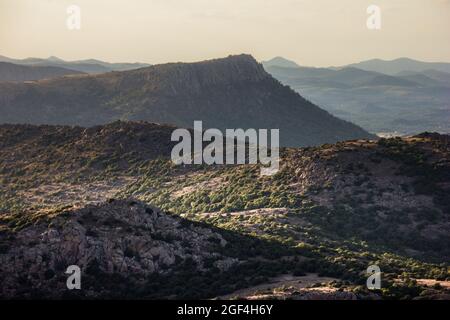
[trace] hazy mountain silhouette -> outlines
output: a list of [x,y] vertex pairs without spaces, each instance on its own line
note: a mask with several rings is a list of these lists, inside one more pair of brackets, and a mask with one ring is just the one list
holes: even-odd
[[41,81],[34,83],[19,84],[5,83],[0,85],[0,123],[62,124],[89,126],[106,123],[119,119],[136,120],[143,120],[176,125],[182,127],[193,127],[193,120],[203,120],[204,126],[222,129],[229,128],[279,128],[281,144],[291,146],[312,145],[349,139],[374,137],[362,129],[348,122],[336,118],[305,99],[288,87],[282,85],[265,71],[262,65],[249,55],[239,55],[226,58],[193,63],[172,63],[153,66],[136,70],[95,75],[85,75]]
[[0,55],[0,62],[8,62],[23,65],[46,66],[60,67],[78,71],[86,73],[101,73],[113,71],[118,71],[131,70],[149,66],[149,64],[137,63],[112,63],[106,62],[99,60],[93,59],[70,61],[66,61],[54,56],[52,56],[46,59],[37,58],[15,59],[10,58]]
[[278,56],[267,61],[264,61],[262,62],[264,66],[271,66],[286,67],[291,68],[300,67],[297,63],[291,60],[286,59],[282,57]]
[[396,77],[376,72],[367,71],[352,67],[347,67],[336,70],[324,68],[298,67],[293,68],[270,65],[263,64],[266,70],[280,80],[289,80],[288,84],[305,85],[311,85],[323,87],[345,88],[371,86],[415,86],[421,84],[401,77]]
[[374,59],[348,65],[347,67],[354,67],[365,70],[378,72],[393,75],[403,71],[407,71],[422,72],[426,70],[433,69],[443,72],[450,72],[450,63],[442,62],[426,62],[415,60],[408,58],[397,58],[399,59],[389,60]]
[[17,65],[12,63],[6,62],[0,62],[0,81],[23,81],[38,80],[56,77],[73,74],[82,74],[82,72],[63,68],[57,67],[31,66]]
[[[444,72],[432,69],[431,69],[420,72],[420,73],[412,71],[403,71],[397,74],[396,75],[396,76],[401,77],[411,77],[411,79],[416,78],[417,82],[422,81],[423,81],[424,77],[425,77],[432,80],[431,84],[432,83],[435,83],[437,85],[450,85],[450,73],[446,72]],[[429,81],[428,84],[430,83]]]
[[[305,97],[335,115],[362,126],[372,132],[393,132],[407,134],[415,134],[424,131],[450,132],[450,111],[448,102],[450,101],[450,73],[427,68],[423,71],[401,71],[393,75],[356,68],[365,66],[356,64],[340,68],[284,67],[264,63],[265,69],[281,82],[290,86]],[[396,59],[399,64],[389,63],[397,67],[387,71],[391,72],[405,68],[417,69],[435,67],[440,65],[406,59]],[[384,66],[383,60],[371,60],[369,61],[381,61]],[[386,70],[378,68],[381,72]]]

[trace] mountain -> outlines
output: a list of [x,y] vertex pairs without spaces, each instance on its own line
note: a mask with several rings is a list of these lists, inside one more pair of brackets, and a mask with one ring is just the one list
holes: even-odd
[[55,56],[51,56],[47,58],[47,61],[56,62],[61,63],[65,61]]
[[447,85],[450,84],[450,73],[446,72],[439,71],[431,69],[432,70],[426,70],[422,73],[425,75],[432,78],[432,79],[446,83]]
[[16,59],[9,58],[5,56],[0,55],[0,62],[5,62],[14,63],[14,62]]
[[0,123],[63,124],[89,126],[106,123],[119,119],[142,120],[165,123],[187,128],[192,127],[195,120],[202,120],[205,127],[222,129],[231,128],[280,129],[280,141],[283,146],[293,146],[312,145],[343,140],[374,137],[361,128],[333,116],[303,98],[288,87],[282,85],[268,74],[250,55],[241,55],[195,63],[173,63],[153,66],[130,71],[47,80],[34,83],[18,84],[0,84]]
[[15,81],[19,82],[37,80],[59,77],[67,75],[82,74],[82,72],[67,69],[58,67],[52,67],[30,66],[17,65],[12,63],[4,62],[0,62],[0,81]]
[[141,63],[110,63],[95,59],[90,59],[86,60],[79,60],[71,62],[71,63],[83,65],[99,65],[104,67],[111,71],[121,71],[137,69],[146,67],[150,66],[149,64]]
[[441,85],[450,86],[450,73],[438,71],[436,70],[430,69],[419,73],[412,71],[402,71],[395,76],[406,78],[408,77],[412,79],[416,78],[417,80],[416,82],[426,82],[427,85],[432,84],[437,85]]
[[312,102],[320,106],[334,115],[357,124],[372,132],[383,134],[387,133],[400,134],[415,134],[426,131],[450,132],[450,112],[449,108],[450,94],[450,73],[433,70],[426,70],[420,73],[413,71],[403,71],[394,75],[390,75],[377,72],[364,70],[353,67],[334,68],[322,68],[300,67],[290,68],[274,66],[266,66],[265,69],[284,84],[288,85]]
[[295,68],[300,66],[295,62],[291,60],[286,59],[282,57],[275,57],[267,61],[263,61],[262,63],[264,67],[267,67],[276,66],[280,67]]
[[412,82],[417,83],[423,86],[435,86],[444,85],[444,83],[443,82],[432,78],[428,76],[423,73],[406,72],[402,72],[395,75],[397,76],[395,77],[399,78]]
[[374,59],[348,65],[347,67],[353,67],[369,71],[373,71],[390,75],[394,75],[399,72],[406,71],[422,72],[426,70],[432,69],[443,72],[450,72],[450,63],[442,62],[426,62],[415,60],[408,58],[397,58],[399,59],[389,60]]
[[275,58],[266,62],[262,62],[264,68],[278,79],[289,79],[296,82],[297,84],[302,83],[307,84],[312,82],[316,85],[328,86],[330,85],[338,87],[358,87],[379,85],[394,86],[413,86],[418,84],[413,81],[397,77],[359,67],[355,64],[339,68],[317,68],[300,66],[294,63],[285,62],[284,58]]
[[10,58],[0,55],[0,62],[7,62],[22,65],[44,66],[49,67],[57,67],[70,69],[85,73],[89,73],[93,74],[102,73],[113,71],[120,71],[136,69],[150,66],[149,64],[137,63],[111,63],[93,59],[72,61],[66,61],[54,56],[52,56],[46,59],[37,58],[15,59]]
[[415,86],[419,84],[400,77],[396,77],[383,74],[377,72],[367,71],[353,67],[346,67],[338,70],[323,68],[301,67],[290,67],[270,66],[264,66],[267,71],[282,81],[287,80],[296,84],[312,84],[315,86],[353,87],[380,86]]
[[[377,76],[373,78],[365,83],[364,82],[364,86],[379,86],[402,87],[416,87],[419,85],[417,84],[423,85],[425,80],[424,78],[418,79],[416,76],[415,80],[411,78],[402,78],[386,75],[377,75]],[[434,81],[429,81],[431,82],[426,83],[426,85],[432,85]]]
[[[280,173],[269,177],[260,177],[258,165],[173,165],[170,159],[172,127],[144,122],[117,121],[110,124],[88,128],[73,126],[0,125],[0,298],[81,298],[200,299],[246,297],[294,299],[440,299],[449,297],[450,219],[450,136],[426,133],[412,137],[372,140],[355,140],[309,148],[281,148]],[[365,285],[367,266],[377,264],[383,272],[383,290],[369,291]],[[70,264],[81,267],[81,290],[67,291],[65,270]]]

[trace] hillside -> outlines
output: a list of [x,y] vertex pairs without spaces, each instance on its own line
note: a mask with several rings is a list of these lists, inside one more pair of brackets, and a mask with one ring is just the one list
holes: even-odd
[[81,74],[83,73],[78,71],[57,67],[30,66],[15,65],[16,64],[4,62],[0,62],[0,81],[14,81],[19,82],[37,80],[59,77],[67,75]]
[[181,127],[193,127],[193,120],[203,120],[203,128],[279,128],[281,144],[285,146],[304,146],[350,139],[374,137],[361,128],[333,116],[306,100],[289,88],[282,85],[268,74],[250,55],[239,55],[226,58],[194,63],[176,63],[153,66],[136,70],[41,81],[36,83],[18,84],[0,84],[0,123],[63,124],[89,126],[107,123],[118,119],[127,120],[142,120],[175,125]]
[[[0,296],[66,296],[64,268],[68,264],[82,264],[88,290],[80,293],[82,297],[211,298],[218,296],[271,297],[295,299],[434,298],[449,298],[450,204],[448,200],[450,181],[450,136],[428,133],[406,138],[349,141],[309,148],[286,148],[282,150],[281,171],[272,177],[260,177],[258,165],[222,166],[174,166],[169,159],[171,127],[141,122],[116,122],[108,125],[91,128],[60,126],[0,125],[0,262],[0,277],[6,281]],[[372,264],[379,265],[383,273],[383,290],[372,292],[365,289],[365,269]],[[13,258],[16,268],[10,268]]]

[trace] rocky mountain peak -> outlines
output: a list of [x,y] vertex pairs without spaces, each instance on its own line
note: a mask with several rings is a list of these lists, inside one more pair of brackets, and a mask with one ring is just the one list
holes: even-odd
[[180,89],[198,90],[202,87],[210,85],[222,85],[233,84],[246,81],[257,82],[271,77],[264,69],[251,55],[243,54],[239,55],[231,55],[225,58],[216,59],[192,63],[172,63],[157,65],[130,72],[133,76],[139,73],[143,75],[145,80],[153,82],[157,80],[175,90]]

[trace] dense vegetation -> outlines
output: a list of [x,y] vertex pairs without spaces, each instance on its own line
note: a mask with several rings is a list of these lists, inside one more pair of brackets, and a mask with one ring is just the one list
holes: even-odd
[[[387,298],[433,297],[447,292],[445,288],[428,288],[416,281],[421,279],[450,280],[449,259],[450,255],[448,191],[450,158],[448,137],[430,134],[404,139],[382,139],[378,141],[353,141],[311,148],[282,150],[281,170],[272,177],[260,177],[258,166],[174,166],[167,157],[167,129],[140,124],[118,123],[110,126],[90,129],[59,127],[40,127],[40,131],[27,131],[26,138],[17,138],[21,126],[3,127],[0,175],[2,181],[0,199],[0,235],[13,241],[15,232],[44,221],[51,223],[53,217],[66,213],[72,206],[108,198],[133,198],[159,207],[166,212],[184,217],[187,223],[198,223],[221,230],[230,244],[222,250],[244,262],[223,273],[213,268],[200,272],[188,261],[162,274],[156,274],[137,292],[133,292],[124,279],[114,278],[111,283],[123,288],[117,295],[156,297],[185,297],[208,298],[267,281],[271,277],[287,273],[299,275],[312,272],[338,279],[336,286],[368,297],[369,292],[365,289],[366,269],[371,264],[379,265],[383,273],[383,289],[377,293]],[[92,277],[109,277],[92,267]],[[186,283],[197,290],[186,290]],[[42,135],[42,130],[49,130],[47,135]],[[93,191],[99,195],[92,200]],[[152,135],[153,130],[161,134]]]

